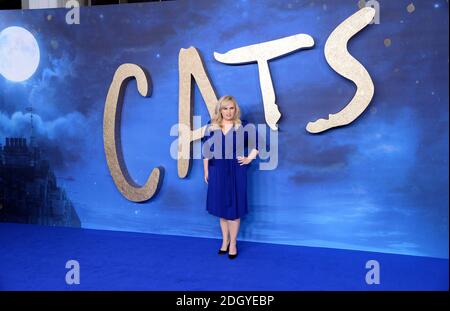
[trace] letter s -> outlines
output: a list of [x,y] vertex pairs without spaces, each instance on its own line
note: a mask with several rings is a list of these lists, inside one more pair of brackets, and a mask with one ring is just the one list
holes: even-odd
[[370,24],[374,17],[376,12],[372,7],[365,7],[349,17],[336,28],[330,35],[325,45],[324,51],[326,60],[331,67],[339,74],[355,83],[357,87],[356,93],[348,105],[336,114],[329,114],[329,119],[319,119],[313,122],[307,124],[306,130],[311,133],[319,133],[335,127],[346,125],[354,121],[367,107],[373,97],[374,91],[374,86],[371,78],[365,67],[348,52],[347,47],[348,40],[365,27]]

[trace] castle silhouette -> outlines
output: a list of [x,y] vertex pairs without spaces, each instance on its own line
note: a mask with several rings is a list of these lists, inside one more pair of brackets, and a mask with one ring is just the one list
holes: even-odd
[[68,197],[64,189],[58,186],[56,177],[50,165],[49,161],[42,156],[42,150],[32,143],[28,144],[25,138],[12,138],[8,137],[5,141],[5,145],[0,144],[0,222],[7,222],[58,226],[81,227],[81,223],[76,211],[72,203]]

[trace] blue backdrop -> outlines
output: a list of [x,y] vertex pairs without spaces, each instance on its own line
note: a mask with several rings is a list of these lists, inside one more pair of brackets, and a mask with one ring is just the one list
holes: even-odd
[[[358,10],[357,1],[225,1],[193,0],[151,4],[137,4],[81,8],[80,25],[68,25],[65,21],[66,9],[11,11],[0,12],[0,31],[10,26],[19,26],[31,31],[40,46],[40,62],[36,73],[28,80],[17,83],[0,76],[0,139],[10,136],[28,136],[30,120],[26,107],[33,106],[36,138],[45,150],[61,184],[66,190],[85,228],[133,231],[218,238],[220,232],[217,219],[205,212],[206,191],[201,160],[194,160],[188,179],[178,179],[177,163],[170,155],[170,146],[176,137],[170,136],[170,129],[178,120],[178,54],[180,49],[194,46],[199,49],[218,95],[233,94],[239,102],[245,119],[257,123],[264,123],[257,65],[229,66],[216,62],[213,53],[302,33],[311,35],[315,41],[315,48],[294,53],[270,62],[272,77],[282,118],[279,123],[279,163],[276,170],[260,172],[254,164],[249,172],[249,215],[242,221],[240,239],[287,244],[366,250],[448,258],[448,79],[448,3],[444,1],[414,1],[414,10],[408,6],[412,1],[381,1],[380,24],[370,25],[350,41],[349,50],[366,68],[374,81],[375,95],[367,110],[351,125],[316,135],[306,133],[306,123],[342,109],[354,95],[355,86],[334,72],[325,61],[323,50],[327,38],[337,25]],[[134,80],[126,90],[122,124],[122,136],[125,160],[132,176],[140,183],[144,182],[153,167],[161,165],[166,169],[162,189],[155,198],[143,204],[128,202],[117,190],[110,176],[103,151],[102,124],[105,97],[117,66],[127,62],[137,64],[151,72],[153,92],[150,98],[139,97]],[[202,99],[196,88],[195,115],[202,115],[204,125],[209,118]]]

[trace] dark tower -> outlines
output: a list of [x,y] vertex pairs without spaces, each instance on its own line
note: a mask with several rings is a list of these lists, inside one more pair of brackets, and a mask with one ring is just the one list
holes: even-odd
[[72,203],[67,196],[65,190],[57,186],[57,180],[47,160],[41,157],[41,150],[37,147],[27,143],[25,138],[8,137],[5,141],[5,145],[0,147],[0,222],[11,222],[58,226],[64,226],[81,227],[81,223]]

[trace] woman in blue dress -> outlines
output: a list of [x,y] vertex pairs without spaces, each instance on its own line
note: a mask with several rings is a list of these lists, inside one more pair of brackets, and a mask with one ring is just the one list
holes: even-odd
[[[207,211],[211,214],[220,218],[220,225],[223,239],[219,254],[224,254],[228,252],[228,257],[233,260],[237,255],[237,247],[236,242],[240,224],[240,218],[248,213],[247,202],[247,167],[257,156],[259,152],[256,148],[257,141],[255,128],[253,125],[245,126],[249,123],[240,120],[240,109],[233,96],[223,96],[218,101],[213,118],[208,124],[203,140],[203,144],[204,180],[208,184],[207,201]],[[251,151],[245,157],[245,150],[249,143],[256,143],[247,149]]]

